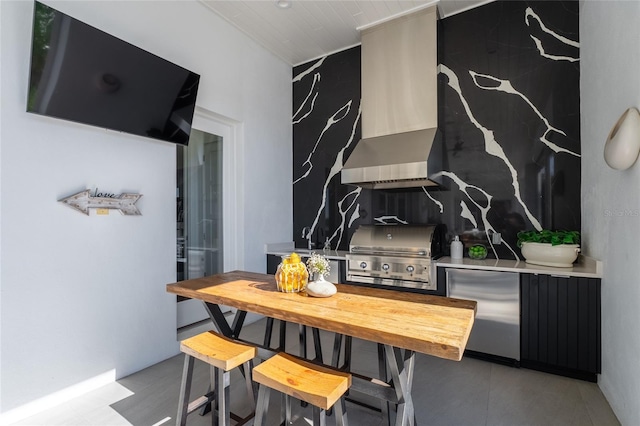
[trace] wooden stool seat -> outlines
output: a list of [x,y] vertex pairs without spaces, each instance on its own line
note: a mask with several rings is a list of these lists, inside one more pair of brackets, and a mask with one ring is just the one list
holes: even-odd
[[[237,367],[243,366],[248,397],[252,408],[255,408],[254,388],[251,379],[252,361],[257,355],[257,348],[252,346],[235,341],[220,335],[212,330],[184,340],[180,344],[181,351],[185,353],[185,357],[176,425],[185,426],[187,416],[199,408],[214,401],[217,412],[217,425],[222,426],[228,426],[232,417],[241,424],[246,423],[253,416],[253,412],[247,418],[241,418],[230,413],[229,402],[230,371]],[[194,359],[201,360],[211,366],[211,381],[210,390],[207,394],[189,403],[190,391],[193,373]]]
[[343,397],[351,385],[351,374],[309,362],[285,353],[280,353],[259,364],[253,370],[253,380],[261,385],[258,397],[258,402],[256,412],[255,425],[261,425],[268,405],[268,390],[273,389],[287,395],[304,401],[314,406],[314,425],[324,424],[325,412],[337,403],[336,416],[337,424],[346,424],[346,416]]
[[256,347],[234,341],[218,334],[212,331],[208,331],[184,340],[180,344],[180,350],[184,353],[220,369],[225,371],[229,371],[256,357],[257,353]]

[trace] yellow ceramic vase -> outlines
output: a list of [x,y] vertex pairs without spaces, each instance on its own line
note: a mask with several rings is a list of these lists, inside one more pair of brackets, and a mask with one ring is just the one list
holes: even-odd
[[306,286],[309,277],[307,269],[305,265],[296,253],[292,253],[291,255],[282,257],[282,261],[278,267],[275,275],[278,291],[290,293],[303,291]]

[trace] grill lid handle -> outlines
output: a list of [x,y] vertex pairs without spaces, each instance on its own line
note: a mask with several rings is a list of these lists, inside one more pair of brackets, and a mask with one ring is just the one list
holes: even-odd
[[394,255],[399,255],[416,254],[422,256],[426,256],[427,252],[423,250],[416,251],[406,250],[384,250],[373,248],[365,248],[357,246],[353,246],[350,251],[352,253],[371,254]]

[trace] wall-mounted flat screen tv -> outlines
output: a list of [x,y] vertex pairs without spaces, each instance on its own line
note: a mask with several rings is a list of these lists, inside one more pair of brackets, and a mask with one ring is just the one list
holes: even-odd
[[190,134],[200,76],[188,70],[84,23],[39,2],[35,1],[30,78],[27,111],[38,114],[186,145]]

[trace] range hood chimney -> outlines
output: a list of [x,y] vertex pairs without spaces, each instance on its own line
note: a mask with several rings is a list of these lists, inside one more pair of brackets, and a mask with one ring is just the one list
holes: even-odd
[[342,183],[376,189],[417,187],[439,185],[429,177],[442,170],[442,151],[439,143],[434,143],[437,130],[437,6],[433,6],[363,30],[361,35],[362,113],[362,138],[358,143],[344,165],[341,175]]

